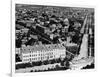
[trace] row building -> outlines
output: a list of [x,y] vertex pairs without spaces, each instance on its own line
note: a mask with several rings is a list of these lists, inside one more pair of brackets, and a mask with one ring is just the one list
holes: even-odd
[[23,46],[21,49],[21,55],[22,63],[35,62],[42,61],[44,61],[49,60],[47,61],[51,60],[61,58],[59,59],[64,59],[66,56],[66,48],[60,44],[49,44],[51,45],[47,44],[49,45],[42,45],[28,46]]

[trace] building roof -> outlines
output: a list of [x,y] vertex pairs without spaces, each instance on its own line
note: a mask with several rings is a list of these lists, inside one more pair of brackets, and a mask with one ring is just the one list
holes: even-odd
[[22,47],[22,53],[26,53],[39,51],[51,51],[55,49],[65,49],[65,47],[60,44],[51,44],[47,45],[38,45],[30,46]]

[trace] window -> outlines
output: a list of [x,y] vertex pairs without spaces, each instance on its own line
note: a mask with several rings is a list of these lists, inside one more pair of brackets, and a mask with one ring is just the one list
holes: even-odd
[[40,57],[38,57],[38,60],[40,60]]
[[31,59],[34,60],[34,58]]
[[52,58],[52,56],[49,57]]
[[41,55],[42,57],[42,54]]

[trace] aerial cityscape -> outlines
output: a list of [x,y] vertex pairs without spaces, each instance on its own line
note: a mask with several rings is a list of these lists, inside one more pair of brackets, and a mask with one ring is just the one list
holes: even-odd
[[78,70],[93,69],[95,68],[95,64],[94,37],[95,20],[94,19],[94,8],[74,7],[50,6],[42,5],[16,4],[15,7],[15,52],[15,72],[18,73],[40,72],[48,71],[71,70]]

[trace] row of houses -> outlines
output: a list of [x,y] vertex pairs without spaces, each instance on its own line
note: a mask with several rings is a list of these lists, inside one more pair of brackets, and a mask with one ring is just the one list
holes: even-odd
[[20,51],[16,52],[20,54],[22,62],[24,63],[31,62],[35,62],[48,60],[57,59],[59,58],[64,59],[66,56],[66,48],[60,44],[52,44],[48,45],[42,45],[28,46],[22,46],[22,49],[21,47],[20,52],[18,52]]

